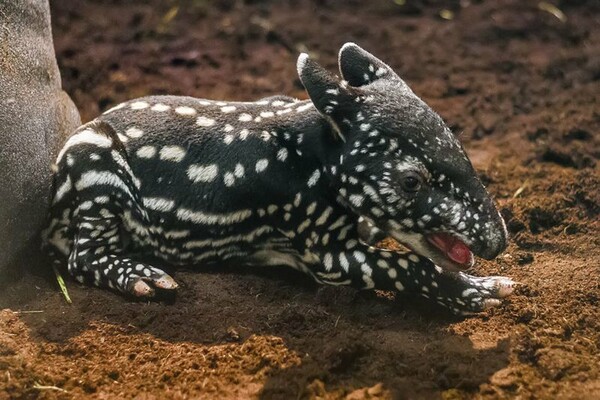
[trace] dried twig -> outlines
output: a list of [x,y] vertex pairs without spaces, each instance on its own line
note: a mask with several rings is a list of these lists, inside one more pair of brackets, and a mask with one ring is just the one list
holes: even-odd
[[54,390],[59,391],[65,393],[67,393],[67,390],[61,388],[56,386],[52,386],[40,385],[39,383],[35,382],[33,386],[34,389],[41,390]]

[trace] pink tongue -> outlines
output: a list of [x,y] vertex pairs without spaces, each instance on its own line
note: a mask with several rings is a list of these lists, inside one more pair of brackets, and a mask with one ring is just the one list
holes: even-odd
[[457,240],[447,252],[447,256],[458,263],[462,264],[466,264],[470,262],[471,252],[469,248],[464,244],[460,241]]
[[452,260],[460,264],[469,264],[471,261],[471,251],[463,242],[449,235],[441,233],[430,235],[429,239],[432,243],[447,255]]

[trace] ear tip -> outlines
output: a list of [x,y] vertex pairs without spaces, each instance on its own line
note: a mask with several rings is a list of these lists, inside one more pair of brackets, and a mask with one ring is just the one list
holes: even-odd
[[346,42],[341,48],[340,50],[341,52],[346,50],[353,49],[360,49],[360,46],[353,42]]
[[305,67],[309,59],[309,55],[306,53],[302,53],[298,56],[297,63],[297,69],[299,74],[301,74],[301,72]]
[[359,54],[364,53],[364,50],[354,42],[346,42],[340,49],[339,54],[339,58],[342,58],[344,54]]

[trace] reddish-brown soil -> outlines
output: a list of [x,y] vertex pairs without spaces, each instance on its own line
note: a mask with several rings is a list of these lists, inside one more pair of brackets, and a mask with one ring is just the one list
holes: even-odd
[[241,398],[290,399],[443,398],[600,399],[600,165],[600,7],[597,1],[552,1],[564,14],[564,19],[545,2],[516,0],[482,1],[397,1],[241,1],[52,1],[55,44],[65,87],[87,120],[120,101],[143,95],[171,93],[218,99],[251,99],[277,93],[305,97],[294,70],[298,51],[308,50],[329,68],[335,69],[337,48],[352,39],[389,62],[461,137],[471,158],[502,209],[511,234],[511,245],[496,261],[477,263],[474,274],[504,274],[521,283],[514,296],[497,309],[464,320],[424,302],[387,293],[359,293],[345,288],[320,288],[302,276],[278,269],[178,271],[173,274],[182,287],[175,300],[167,302],[131,302],[112,293],[67,282],[74,304],[66,305],[50,275],[30,274],[2,289],[0,301],[0,377],[0,398]]

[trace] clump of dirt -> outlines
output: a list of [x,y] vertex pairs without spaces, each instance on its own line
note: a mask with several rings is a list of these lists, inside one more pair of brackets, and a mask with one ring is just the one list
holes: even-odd
[[600,191],[599,156],[600,30],[595,16],[600,9],[596,1],[541,3],[537,1],[505,0],[493,2],[392,1],[342,2],[307,0],[292,2],[226,0],[214,2],[184,1],[111,2],[54,0],[52,6],[55,44],[65,86],[87,120],[122,100],[149,94],[180,94],[217,99],[249,100],[278,93],[306,97],[294,70],[297,53],[307,50],[329,69],[336,70],[336,51],[345,41],[354,41],[383,58],[460,134],[473,163],[498,203],[512,239],[508,250],[495,261],[478,260],[474,275],[507,275],[520,283],[514,295],[500,307],[473,318],[455,318],[427,302],[386,292],[357,292],[348,288],[320,288],[298,273],[278,269],[177,271],[175,277],[182,287],[175,300],[160,302],[131,302],[111,293],[67,282],[74,305],[65,304],[49,274],[31,274],[4,287],[0,298],[0,354],[0,398],[269,398],[446,398],[556,398],[593,399],[600,391],[599,349],[600,345]]

